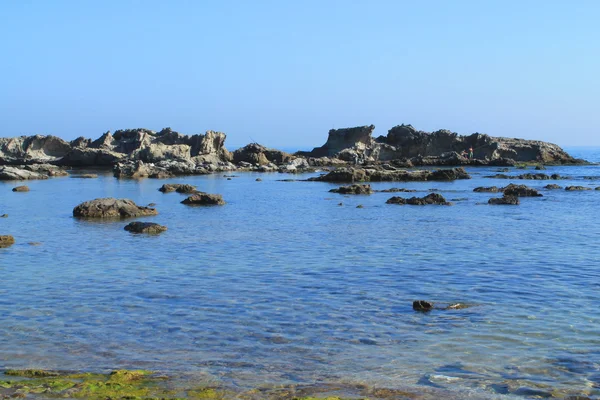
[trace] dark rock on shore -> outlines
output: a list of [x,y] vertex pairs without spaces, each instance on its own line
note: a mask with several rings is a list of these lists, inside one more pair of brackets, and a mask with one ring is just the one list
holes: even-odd
[[342,186],[336,189],[331,189],[329,192],[344,194],[358,194],[367,195],[373,193],[370,185],[362,184],[354,184],[349,186]]
[[134,233],[157,234],[166,231],[167,227],[156,223],[140,222],[132,222],[125,226],[124,230]]
[[592,190],[592,188],[581,186],[568,186],[564,189],[567,191],[585,191]]
[[562,189],[563,187],[559,185],[555,184],[550,184],[543,187],[546,189],[551,190]]
[[544,196],[537,191],[537,190],[530,188],[525,185],[520,185],[510,184],[501,190],[505,196],[529,197],[541,197]]
[[8,247],[14,244],[15,242],[15,240],[13,236],[9,235],[0,235],[0,248]]
[[13,188],[12,191],[15,192],[29,192],[30,190],[28,186],[22,185],[24,186],[18,186]]
[[470,179],[469,175],[463,168],[443,169],[433,171],[425,170],[410,171],[402,170],[389,171],[389,170],[371,168],[367,169],[355,168],[340,168],[319,177],[309,179],[309,181],[340,182],[354,182],[397,181],[450,181],[460,179]]
[[83,218],[125,218],[156,215],[158,214],[157,210],[153,208],[138,206],[132,200],[126,199],[104,198],[97,199],[85,202],[77,206],[73,210],[73,216]]
[[518,197],[516,196],[509,195],[505,195],[501,198],[491,198],[488,200],[488,204],[493,205],[519,205],[520,201]]
[[497,193],[502,191],[501,188],[499,188],[495,186],[490,186],[492,187],[478,187],[473,190],[475,192],[482,192],[493,193]]
[[191,205],[199,205],[203,206],[212,205],[224,205],[225,203],[221,195],[217,194],[211,194],[199,192],[194,194],[181,202],[182,204]]
[[179,193],[187,194],[196,192],[196,186],[191,185],[187,184],[163,184],[161,188],[157,189],[163,193],[167,193],[175,191]]
[[411,205],[451,205],[452,203],[446,201],[446,199],[441,195],[436,193],[432,193],[422,198],[412,197],[407,199],[402,197],[398,197],[396,196],[391,198],[386,201],[386,204]]

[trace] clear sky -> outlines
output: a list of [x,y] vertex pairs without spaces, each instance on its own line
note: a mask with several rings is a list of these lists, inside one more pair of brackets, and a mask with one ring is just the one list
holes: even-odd
[[409,123],[425,131],[446,128],[466,135],[476,131],[493,135],[545,140],[564,145],[600,145],[600,0],[480,0],[472,1],[330,0],[174,1],[0,0],[0,136],[52,134],[68,139],[83,136],[95,138],[107,130],[141,127],[157,130],[167,126],[185,134],[201,133],[210,128],[228,133],[227,146],[233,148],[254,141],[273,147],[310,148],[324,143],[329,129],[374,124],[378,136],[396,124]]

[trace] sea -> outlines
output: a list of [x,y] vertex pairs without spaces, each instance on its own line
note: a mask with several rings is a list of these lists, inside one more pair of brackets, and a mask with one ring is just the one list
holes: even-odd
[[[0,223],[0,234],[14,235],[17,244],[0,250],[0,368],[36,368],[98,372],[121,368],[139,368],[211,382],[241,390],[267,385],[365,385],[427,393],[445,393],[440,397],[462,399],[563,398],[569,395],[600,396],[600,197],[600,190],[573,191],[543,189],[549,183],[600,188],[600,165],[550,166],[544,171],[510,169],[509,176],[534,171],[565,176],[559,181],[493,179],[499,167],[468,167],[472,179],[449,182],[372,182],[375,190],[397,187],[415,189],[417,193],[379,193],[351,196],[328,192],[340,185],[304,180],[319,174],[235,173],[180,177],[170,179],[118,180],[108,171],[100,171],[97,179],[56,178],[26,182],[31,192],[14,194],[10,189],[25,182],[0,182]],[[136,219],[166,225],[169,231],[154,236],[133,234],[123,230],[128,221],[90,221],[73,218],[72,209],[82,202],[101,197],[128,198],[143,206],[154,202],[160,215]],[[520,206],[489,206],[486,201],[497,194],[472,192],[478,186],[504,186],[512,182],[537,188],[544,197],[522,198]],[[186,195],[158,192],[163,183],[188,183],[205,192],[222,194],[226,206],[190,207],[180,203]],[[385,204],[390,196],[424,196],[433,191],[442,194],[453,206],[405,206]],[[412,307],[413,300],[427,300],[439,304],[464,303],[469,308],[416,313]],[[600,163],[600,148],[567,148],[573,156]]]

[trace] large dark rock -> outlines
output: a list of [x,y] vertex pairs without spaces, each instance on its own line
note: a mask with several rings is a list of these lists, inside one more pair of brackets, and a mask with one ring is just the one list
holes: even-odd
[[342,186],[335,189],[331,189],[329,192],[344,194],[358,194],[367,195],[373,193],[370,185],[362,184],[354,184],[349,186]]
[[126,199],[104,198],[97,199],[85,202],[77,206],[73,210],[73,216],[84,218],[125,218],[156,215],[158,214],[157,210],[153,208],[138,206],[132,200]]
[[164,193],[167,193],[175,191],[179,193],[187,194],[196,192],[196,186],[191,185],[187,184],[163,184],[158,190]]
[[430,311],[434,308],[434,304],[431,302],[423,300],[416,300],[418,301],[413,301],[413,305],[412,306],[415,311],[419,311],[424,312]]
[[198,193],[192,195],[187,198],[180,203],[190,205],[198,205],[202,206],[213,205],[224,205],[225,203],[221,195],[217,194],[211,194],[198,192]]
[[0,235],[0,248],[8,247],[14,244],[15,242],[15,240],[13,236],[9,235]]
[[446,201],[446,199],[441,195],[437,193],[432,193],[422,198],[416,197],[406,198],[395,196],[391,198],[386,201],[387,204],[410,205],[451,205],[452,203]]
[[322,146],[314,149],[310,152],[298,152],[297,154],[309,157],[331,157],[344,150],[354,147],[358,144],[361,144],[365,146],[373,144],[371,135],[375,128],[375,126],[373,125],[350,128],[336,129],[330,129],[327,142]]
[[520,203],[519,199],[517,196],[505,195],[501,198],[491,198],[488,200],[488,204],[493,205],[519,205]]
[[142,222],[132,222],[124,227],[124,230],[129,231],[133,233],[158,234],[167,230],[167,227],[156,223]]
[[470,175],[462,168],[442,169],[433,171],[425,170],[409,171],[403,170],[368,169],[352,168],[337,169],[319,177],[308,179],[312,181],[339,182],[400,181],[450,181],[460,179],[470,179]]
[[505,196],[530,197],[541,197],[544,196],[537,191],[537,190],[530,188],[525,185],[520,185],[510,184],[501,190]]

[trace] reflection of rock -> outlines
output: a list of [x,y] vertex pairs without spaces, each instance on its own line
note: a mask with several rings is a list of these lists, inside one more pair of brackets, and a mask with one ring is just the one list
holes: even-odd
[[175,191],[179,193],[185,193],[183,194],[193,193],[197,191],[195,186],[187,184],[163,184],[161,188],[157,189],[163,193],[167,193]]
[[446,199],[441,195],[436,193],[433,193],[421,198],[416,197],[406,198],[395,196],[391,198],[386,201],[387,204],[410,205],[451,205],[451,203],[446,201]]
[[372,190],[370,185],[358,184],[352,184],[354,185],[346,186],[342,186],[338,188],[334,189],[331,189],[329,192],[344,194],[369,194],[373,193],[373,190]]
[[167,227],[160,225],[156,223],[142,222],[133,222],[125,226],[124,230],[135,233],[157,234],[167,230]]
[[8,247],[14,244],[15,242],[14,237],[10,235],[0,235],[0,248],[7,247]]
[[567,191],[585,191],[592,190],[591,188],[582,186],[568,186],[564,189]]
[[505,195],[501,198],[491,198],[488,200],[488,204],[493,205],[519,205],[520,203],[519,199],[517,196]]
[[73,214],[75,217],[92,218],[124,218],[144,216],[157,215],[158,213],[155,209],[136,205],[132,200],[127,199],[105,198],[101,198],[82,203],[73,209]]
[[12,189],[13,192],[29,192],[30,190],[28,186],[22,185],[24,186],[17,186]]
[[217,194],[212,194],[197,192],[199,193],[194,194],[181,202],[182,204],[191,205],[199,205],[203,206],[210,205],[224,205],[225,203],[221,195]]
[[309,179],[309,181],[341,182],[396,181],[450,181],[460,179],[470,179],[469,175],[463,168],[441,169],[433,171],[427,170],[419,170],[415,171],[374,169],[350,168],[340,168],[319,177]]

